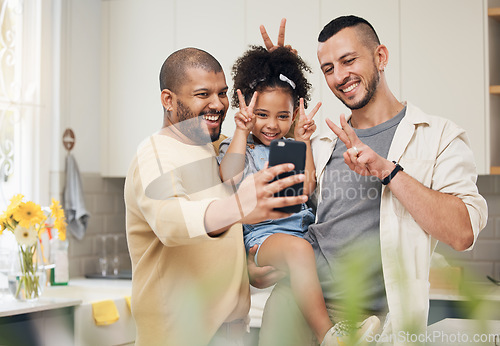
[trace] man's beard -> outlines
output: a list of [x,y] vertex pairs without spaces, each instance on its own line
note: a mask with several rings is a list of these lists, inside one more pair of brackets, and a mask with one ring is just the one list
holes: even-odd
[[[348,104],[349,100],[345,100],[342,98],[338,98],[343,102],[345,106],[352,110],[360,109],[364,107],[372,100],[374,96],[380,80],[380,76],[375,66],[374,67],[374,72],[372,76],[369,81],[367,88],[365,89],[367,93],[364,98],[359,101],[355,103],[349,103]],[[349,81],[347,81],[342,84],[344,84]]]
[[[179,130],[179,131],[196,144],[204,145],[215,141],[219,139],[222,121],[223,113],[222,111],[216,112],[202,112],[196,117],[189,107],[182,103],[181,101],[177,100],[177,115],[180,121],[175,125]],[[220,126],[211,134],[203,118],[203,115],[208,114],[212,114],[217,112],[221,118]]]

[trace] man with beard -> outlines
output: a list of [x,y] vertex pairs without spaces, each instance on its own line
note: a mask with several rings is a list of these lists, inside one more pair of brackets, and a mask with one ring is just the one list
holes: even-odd
[[279,207],[301,203],[307,200],[307,196],[274,198],[273,193],[304,180],[303,174],[269,183],[277,175],[293,168],[286,164],[266,169],[244,180],[237,191],[229,190],[221,182],[212,142],[219,138],[222,123],[228,109],[227,88],[224,74],[218,61],[208,53],[194,48],[186,48],[173,53],[164,62],[160,74],[161,102],[164,108],[163,127],[159,132],[146,139],[139,147],[127,175],[125,186],[127,240],[132,262],[132,312],[137,328],[136,345],[242,345],[242,335],[246,332],[249,307],[249,288],[246,257],[240,223],[253,223],[288,215],[273,209]]
[[[388,61],[388,49],[381,44],[372,26],[364,19],[354,16],[334,18],[320,33],[317,53],[320,66],[329,88],[352,112],[349,118],[341,114],[339,127],[327,120],[332,133],[314,138],[312,142],[318,185],[316,192],[317,206],[316,223],[310,226],[306,235],[315,250],[318,273],[331,319],[352,318],[354,311],[359,313],[359,320],[372,313],[386,319],[382,335],[366,340],[400,344],[406,344],[425,334],[427,323],[429,295],[428,276],[431,256],[439,240],[459,251],[470,250],[487,219],[487,207],[475,184],[477,176],[474,160],[465,132],[448,120],[426,114],[412,104],[398,101],[389,89],[384,71]],[[260,337],[260,345],[309,345],[315,343],[286,285],[278,284],[267,302]],[[274,48],[263,28],[263,37],[268,49]],[[343,330],[332,330],[332,340],[344,334]],[[355,334],[356,326],[347,333]],[[280,38],[285,36],[282,25]],[[353,299],[352,291],[359,293]]]

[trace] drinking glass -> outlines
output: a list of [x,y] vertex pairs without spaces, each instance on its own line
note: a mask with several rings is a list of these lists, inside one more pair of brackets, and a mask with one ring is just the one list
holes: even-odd
[[117,276],[119,273],[119,267],[120,263],[119,254],[119,250],[118,246],[119,244],[119,240],[120,236],[118,235],[114,235],[113,237],[114,241],[113,252],[113,259],[112,263],[113,271],[113,275]]
[[103,235],[99,237],[100,241],[100,242],[99,263],[101,275],[106,277],[107,273],[108,266],[107,249],[107,235]]

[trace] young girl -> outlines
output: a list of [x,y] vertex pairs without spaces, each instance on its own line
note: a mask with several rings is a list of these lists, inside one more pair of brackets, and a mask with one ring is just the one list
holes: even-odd
[[[310,143],[310,138],[316,128],[313,119],[322,103],[317,104],[309,115],[305,114],[311,86],[304,74],[312,71],[302,59],[287,48],[282,47],[269,51],[262,47],[254,46],[235,62],[232,72],[235,92],[232,96],[232,107],[239,107],[240,111],[235,115],[236,128],[233,138],[228,138],[220,144],[220,173],[224,182],[238,184],[245,177],[265,167],[269,157],[269,146],[272,140],[284,138],[291,130],[294,120],[293,136],[295,140],[304,142],[306,146],[306,156],[304,194],[310,195],[316,187],[315,170]],[[288,273],[292,290],[298,305],[321,345],[337,345],[350,338],[345,329],[350,329],[345,321],[333,325],[328,315],[316,270],[315,256],[311,246],[303,237],[309,225],[314,222],[314,213],[304,204],[299,212],[278,220],[269,220],[253,225],[243,225],[244,233],[244,240],[247,251],[255,245],[259,246],[254,260],[258,266],[273,266]],[[365,337],[366,331],[379,321],[373,316],[358,325],[354,339],[360,341]]]
[[[222,142],[220,148],[220,173],[223,181],[237,184],[245,177],[263,168],[268,160],[269,154],[269,146],[272,140],[283,138],[289,132],[296,117],[298,117],[293,133],[295,140],[304,142],[307,148],[305,169],[304,194],[311,194],[316,186],[314,166],[310,143],[310,138],[316,127],[312,119],[322,104],[318,103],[308,116],[304,110],[310,97],[309,92],[311,86],[305,77],[304,72],[312,72],[303,60],[286,48],[279,48],[270,52],[261,47],[254,46],[238,59],[233,67],[232,73],[236,92],[232,96],[232,107],[239,106],[240,110],[235,116],[236,128],[233,138],[229,138]],[[303,237],[309,225],[314,222],[314,214],[306,205],[302,205],[301,211],[290,216],[276,220],[270,220],[253,225],[244,225],[244,239],[247,250],[255,245],[259,245],[255,258],[256,264],[260,266],[270,265],[289,273],[291,287],[300,309],[319,341],[322,341],[327,331],[333,326],[328,315],[319,281],[316,272],[315,256],[311,246]]]

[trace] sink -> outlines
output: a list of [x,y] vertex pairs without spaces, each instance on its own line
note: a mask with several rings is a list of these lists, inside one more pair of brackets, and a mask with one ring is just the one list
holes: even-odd
[[121,279],[130,280],[132,279],[132,275],[131,271],[122,271],[118,273],[117,274],[117,275],[110,274],[108,275],[104,275],[104,276],[100,273],[98,273],[86,274],[85,277],[91,279],[107,279],[114,280]]

